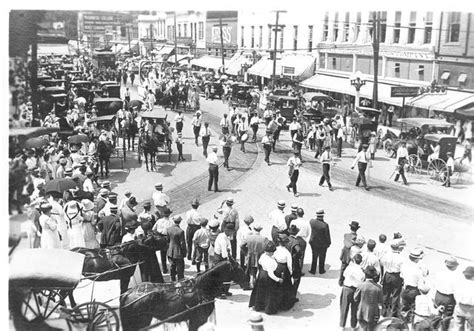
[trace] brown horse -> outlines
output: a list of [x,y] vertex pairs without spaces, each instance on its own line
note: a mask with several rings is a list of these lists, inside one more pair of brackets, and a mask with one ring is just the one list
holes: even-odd
[[[195,331],[206,322],[208,317],[214,310],[213,299],[223,293],[225,287],[224,282],[236,281],[243,289],[248,285],[245,273],[238,263],[233,261],[222,261],[212,268],[190,279],[180,282],[160,284],[143,283],[130,290],[120,298],[120,309],[121,323],[124,331],[135,330],[149,326],[153,317],[162,321],[180,313],[180,315],[168,321],[174,323],[188,321],[189,331]],[[191,310],[192,306],[197,308]]]

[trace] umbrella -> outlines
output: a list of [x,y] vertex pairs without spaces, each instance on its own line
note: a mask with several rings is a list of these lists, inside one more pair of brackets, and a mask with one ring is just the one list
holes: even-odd
[[87,135],[81,134],[76,134],[78,135],[74,135],[68,138],[68,143],[71,144],[77,144],[84,143],[89,141],[89,137]]
[[77,188],[76,184],[72,179],[68,178],[62,178],[58,179],[54,179],[45,184],[45,191],[46,193],[51,192],[55,192],[62,193],[67,190]]
[[26,140],[24,146],[26,148],[40,148],[45,146],[48,145],[49,142],[45,139],[41,138],[30,138]]
[[122,103],[117,101],[114,101],[110,103],[107,108],[110,110],[117,111],[122,108]]

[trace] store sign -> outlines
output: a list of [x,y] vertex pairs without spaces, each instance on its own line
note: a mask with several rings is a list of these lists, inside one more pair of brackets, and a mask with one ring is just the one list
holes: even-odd
[[392,86],[391,89],[391,97],[412,97],[416,96],[420,94],[420,87],[412,86]]
[[295,73],[295,67],[288,67],[284,66],[283,65],[282,70],[283,75],[294,75]]
[[225,48],[237,48],[238,44],[237,39],[237,12],[235,12],[235,17],[226,17],[218,18],[213,16],[212,18],[207,17],[206,26],[206,47],[211,48],[215,47],[217,45],[221,46],[221,23],[222,25],[222,41]]

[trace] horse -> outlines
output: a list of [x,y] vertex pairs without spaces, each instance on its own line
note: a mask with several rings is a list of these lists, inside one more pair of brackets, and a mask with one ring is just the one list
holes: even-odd
[[98,159],[100,166],[101,177],[103,177],[103,173],[104,167],[105,164],[105,168],[106,176],[110,175],[109,174],[110,157],[112,153],[113,149],[113,144],[109,141],[107,141],[99,140],[97,147],[97,153]]
[[142,133],[139,137],[139,162],[141,162],[141,154],[143,153],[145,160],[146,166],[146,170],[149,171],[148,162],[148,157],[150,160],[150,165],[151,171],[155,171],[155,156],[158,149],[159,143],[158,139],[153,135],[150,136],[148,133]]
[[182,103],[184,108],[184,111],[186,111],[188,103],[188,95],[189,87],[187,84],[179,89],[178,94],[177,108],[179,107],[180,103]]
[[187,280],[165,284],[143,283],[124,293],[120,299],[120,311],[121,323],[124,331],[140,329],[150,325],[153,317],[175,323],[184,321],[188,321],[188,327],[190,331],[195,331],[206,322],[208,317],[214,310],[214,299],[222,293],[224,282],[236,281],[243,289],[248,285],[245,272],[235,260],[227,260],[219,263],[203,273],[199,273],[193,278]]
[[[166,236],[156,233],[152,233],[146,237],[124,243],[120,245],[108,248],[109,251],[102,249],[93,249],[78,247],[70,250],[85,255],[84,266],[83,264],[82,275],[93,279],[96,281],[108,281],[114,279],[119,279],[121,293],[125,293],[128,289],[130,279],[133,275],[135,271],[134,264],[140,263],[140,271],[142,280],[163,283],[164,281],[155,252],[165,248],[168,244]],[[70,300],[73,308],[76,304],[71,292],[65,291]]]

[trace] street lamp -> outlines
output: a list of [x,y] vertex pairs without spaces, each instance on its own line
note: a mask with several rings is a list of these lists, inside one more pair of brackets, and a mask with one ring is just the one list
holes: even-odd
[[366,80],[365,79],[361,79],[363,78],[363,74],[359,71],[358,71],[351,75],[350,80],[351,85],[355,87],[356,91],[356,93],[354,109],[359,106],[360,90],[360,88],[366,84]]

